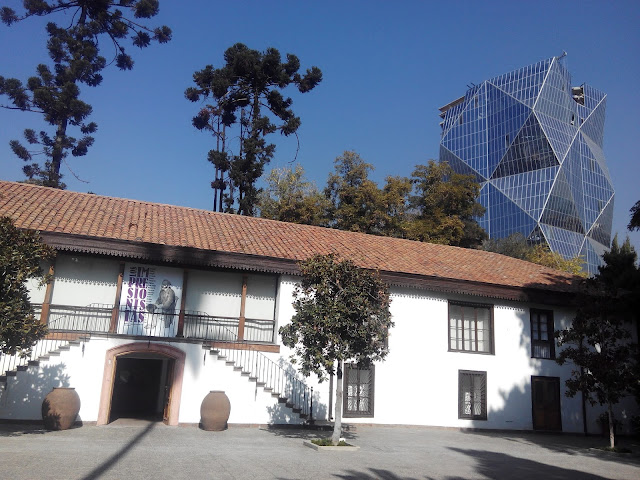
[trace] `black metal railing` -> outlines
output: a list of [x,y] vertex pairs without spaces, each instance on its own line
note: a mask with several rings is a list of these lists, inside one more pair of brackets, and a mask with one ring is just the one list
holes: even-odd
[[[220,357],[224,357],[244,374],[274,394],[300,414],[311,417],[311,389],[299,378],[290,364],[276,363],[248,342],[273,344],[275,339],[275,321],[246,318],[243,339],[238,336],[239,319],[231,317],[215,317],[202,312],[185,312],[183,337],[214,343],[212,347]],[[114,305],[92,304],[85,307],[57,305],[49,305],[48,335],[36,343],[27,355],[0,355],[0,377],[28,366],[32,362],[69,346],[71,342],[81,342],[87,340],[91,334],[128,335],[151,337],[175,337],[177,332],[179,315],[175,313],[142,310],[124,306],[117,309],[114,323]],[[34,305],[37,317],[41,313],[42,305]]]
[[[23,352],[16,355],[0,354],[0,377],[5,377],[12,372],[16,372],[23,368],[26,368],[31,363],[56,353],[63,349],[67,348],[73,342],[80,344],[88,338],[86,332],[78,330],[72,331],[65,328],[59,328],[69,321],[66,317],[58,315],[54,317],[50,317],[49,332],[45,338],[39,340],[27,353]],[[41,305],[34,305],[34,309],[37,317],[41,314]]]

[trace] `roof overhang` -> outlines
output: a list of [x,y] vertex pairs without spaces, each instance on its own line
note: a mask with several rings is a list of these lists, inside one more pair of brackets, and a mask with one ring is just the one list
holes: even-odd
[[[107,256],[131,260],[166,263],[181,267],[216,268],[291,275],[301,275],[297,260],[263,256],[233,252],[229,252],[124,240],[85,236],[46,231],[40,233],[43,241],[58,251]],[[398,272],[379,271],[381,278],[391,286],[407,287],[445,293],[453,293],[522,302],[529,302],[553,305],[570,305],[576,295],[569,292],[548,290],[548,288],[518,287]]]

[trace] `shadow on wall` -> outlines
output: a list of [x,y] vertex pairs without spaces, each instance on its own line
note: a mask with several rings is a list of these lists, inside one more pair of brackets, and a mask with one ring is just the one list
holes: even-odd
[[[0,388],[0,417],[9,419],[30,420],[40,420],[42,403],[47,394],[55,387],[70,387],[69,376],[65,373],[66,364],[62,363],[52,365],[46,365],[38,367],[33,366],[25,371],[18,371],[16,377],[9,377],[5,386]],[[3,416],[3,412],[14,412],[14,416],[8,417]]]
[[[272,406],[266,408],[269,415],[271,424],[299,424],[304,423],[305,419],[300,418],[298,414],[293,412],[293,410],[284,403],[277,402]],[[313,420],[326,420],[327,416],[327,405],[319,401],[320,396],[317,392],[313,392]],[[294,378],[301,379],[297,371],[291,363],[281,357],[278,361],[279,365],[287,375],[287,378]],[[287,382],[287,391],[290,391],[291,382]],[[310,403],[309,395],[307,395],[306,402]]]

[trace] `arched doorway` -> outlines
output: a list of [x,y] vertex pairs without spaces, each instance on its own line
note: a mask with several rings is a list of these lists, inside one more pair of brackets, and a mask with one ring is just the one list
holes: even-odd
[[185,358],[185,353],[177,348],[161,344],[157,345],[146,343],[134,343],[112,348],[106,352],[102,389],[97,424],[103,425],[118,418],[138,418],[162,420],[169,425],[177,425]]

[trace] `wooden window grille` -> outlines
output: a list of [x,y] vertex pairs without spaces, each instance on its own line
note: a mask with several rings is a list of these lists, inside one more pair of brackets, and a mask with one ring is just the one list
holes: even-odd
[[532,358],[555,359],[555,354],[554,325],[553,312],[549,310],[543,310],[531,309],[531,354]]
[[374,413],[374,388],[375,370],[373,365],[366,368],[361,368],[354,364],[345,364],[344,373],[343,417],[373,417]]
[[487,420],[487,372],[459,370],[459,419]]

